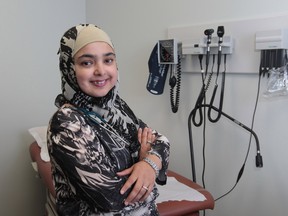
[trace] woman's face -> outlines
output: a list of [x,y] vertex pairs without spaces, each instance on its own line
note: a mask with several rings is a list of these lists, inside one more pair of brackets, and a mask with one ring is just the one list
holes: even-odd
[[87,94],[93,97],[103,97],[116,85],[118,77],[118,73],[116,61],[116,57],[114,51],[107,43],[103,42],[93,42],[83,47],[75,54],[74,59],[75,71],[78,84],[82,91]]

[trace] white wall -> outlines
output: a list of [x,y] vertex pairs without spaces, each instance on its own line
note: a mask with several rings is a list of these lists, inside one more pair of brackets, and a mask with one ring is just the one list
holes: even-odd
[[[0,185],[0,215],[43,215],[44,194],[40,180],[34,177],[27,148],[32,140],[26,129],[46,123],[55,109],[53,103],[55,96],[60,90],[57,52],[59,40],[64,30],[73,25],[85,21],[85,2],[76,0],[44,1],[29,0],[25,1],[10,0],[0,2],[0,39],[1,43],[0,56],[0,86],[1,110],[0,119],[2,126],[0,133]],[[210,1],[181,0],[173,1],[162,0],[130,1],[126,0],[118,1],[105,1],[87,0],[87,20],[97,24],[106,30],[111,36],[116,46],[121,76],[121,93],[136,113],[152,126],[168,136],[172,144],[170,168],[190,177],[191,173],[188,143],[187,119],[200,89],[199,75],[183,74],[180,110],[177,114],[171,114],[169,102],[169,92],[167,86],[162,96],[152,96],[145,88],[148,76],[147,62],[151,50],[158,39],[166,38],[167,28],[171,26],[188,25],[209,22],[272,15],[287,12],[288,4],[286,0],[269,1],[265,0],[243,1],[238,2],[226,0]],[[253,142],[244,174],[235,190],[227,197],[217,202],[215,210],[206,212],[209,215],[223,216],[254,215],[286,215],[288,192],[286,185],[288,174],[285,166],[288,160],[286,155],[288,135],[286,130],[288,98],[280,98],[267,100],[260,98],[256,119],[255,128],[260,140],[264,163],[262,170],[254,167],[255,146]],[[207,155],[206,186],[216,198],[224,193],[233,185],[246,153],[249,134],[224,119],[216,125],[209,125],[207,132]],[[246,124],[250,124],[256,93],[257,75],[227,75],[224,107],[226,112]],[[196,160],[198,181],[200,182],[202,168],[201,145],[201,129],[195,129]],[[262,79],[262,93],[265,89],[265,79]]]
[[[270,16],[284,13],[288,13],[288,0],[282,0],[271,1],[265,0],[253,0],[231,1],[227,0],[209,1],[183,0],[172,1],[162,0],[130,1],[126,0],[118,1],[109,0],[103,1],[87,0],[87,21],[97,24],[107,31],[111,36],[116,48],[121,78],[121,91],[122,95],[139,116],[154,128],[167,135],[172,143],[170,168],[179,172],[186,176],[191,178],[187,121],[189,113],[193,107],[200,90],[200,76],[196,74],[183,74],[180,108],[177,114],[173,114],[170,109],[168,83],[164,95],[158,96],[151,95],[145,88],[148,76],[147,62],[151,51],[157,40],[166,38],[168,27],[188,25],[218,21],[225,21]],[[264,167],[260,169],[255,167],[255,142],[253,141],[244,173],[237,187],[231,194],[217,202],[214,211],[207,211],[205,215],[222,216],[240,216],[286,215],[288,210],[287,202],[288,198],[288,188],[286,184],[288,177],[286,165],[288,161],[286,154],[288,137],[287,130],[287,115],[288,98],[277,98],[270,101],[260,97],[254,128],[259,137],[264,163]],[[234,185],[237,175],[242,164],[248,148],[249,134],[225,119],[221,119],[219,123],[214,125],[208,124],[206,140],[206,187],[216,198],[224,193]],[[245,124],[250,125],[255,101],[258,79],[257,75],[234,74],[227,76],[224,109],[229,114]],[[193,128],[196,156],[197,180],[201,184],[202,160],[202,130]],[[261,79],[261,95],[265,90],[266,79]]]
[[24,1],[18,0],[0,1],[0,39],[1,43],[0,54],[0,87],[1,109],[0,120],[1,124],[0,137],[1,142],[0,149],[0,215],[23,215],[36,216],[43,215],[44,211],[44,193],[40,179],[36,178],[31,166],[28,146],[32,141],[32,137],[28,134],[27,129],[31,127],[47,124],[48,121],[55,109],[53,104],[55,96],[60,92],[60,82],[58,66],[58,56],[56,55],[60,38],[66,29],[71,26],[85,21],[85,2],[76,0],[48,1],[28,0]]

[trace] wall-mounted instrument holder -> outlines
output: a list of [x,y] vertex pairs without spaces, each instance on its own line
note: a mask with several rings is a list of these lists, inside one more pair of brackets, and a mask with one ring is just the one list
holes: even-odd
[[[205,55],[207,51],[207,37],[203,37],[195,39],[191,39],[185,40],[182,43],[182,54],[185,55],[189,55],[189,54],[193,55],[197,55],[201,54]],[[232,54],[233,52],[233,40],[232,36],[223,36],[222,49],[222,54]],[[218,36],[212,36],[211,40],[210,49],[210,53],[213,54],[217,54],[218,52]]]

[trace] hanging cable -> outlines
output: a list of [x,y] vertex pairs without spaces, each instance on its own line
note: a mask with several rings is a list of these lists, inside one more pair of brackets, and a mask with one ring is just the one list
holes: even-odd
[[259,73],[258,82],[257,92],[255,105],[252,118],[250,138],[249,139],[248,149],[245,157],[244,162],[238,174],[237,179],[235,183],[231,189],[227,192],[216,199],[214,200],[217,201],[227,195],[232,192],[237,185],[244,171],[245,167],[248,157],[251,147],[252,137],[253,135],[255,139],[257,147],[256,164],[257,167],[263,167],[263,163],[261,154],[260,153],[260,147],[258,137],[256,140],[257,135],[252,133],[254,126],[256,112],[258,104],[260,89],[260,85],[261,73]]
[[[256,154],[256,167],[260,167],[259,168],[263,167],[263,163],[262,156],[260,150],[260,145],[258,137],[254,130],[245,125],[222,111],[222,115],[226,118],[230,120],[242,128],[250,133],[250,138],[254,137],[256,148],[257,153]],[[192,170],[192,178],[195,183],[196,181],[195,165],[194,154],[194,148],[193,137],[191,120],[193,115],[195,114],[195,109],[193,109],[190,113],[188,118],[189,140],[191,156]],[[242,174],[240,173],[243,173],[244,168],[243,165],[238,175],[237,182],[238,182]],[[213,106],[212,107],[213,110],[219,112],[219,109]],[[201,106],[203,107],[207,107],[210,105],[206,104],[202,104]],[[245,164],[249,153],[248,151],[245,158]],[[251,139],[249,142],[249,148],[250,150],[251,143]],[[254,118],[256,110],[255,112],[254,110],[253,118],[253,122],[254,122]],[[257,106],[258,105],[255,105],[255,111]],[[257,97],[257,102],[258,100],[258,95]]]
[[[202,104],[206,94],[206,92],[210,84],[212,78],[213,72],[213,68],[215,59],[215,55],[213,55],[213,64],[212,69],[208,76],[208,79],[207,77],[209,65],[210,53],[210,47],[212,35],[214,31],[213,29],[206,29],[203,33],[207,36],[207,40],[206,44],[207,48],[206,53],[206,63],[205,72],[203,75],[202,60],[203,56],[201,55],[198,56],[200,63],[202,79],[202,87],[200,91],[199,95],[196,101],[195,107],[194,109],[199,112],[199,122],[196,121],[196,112],[193,116],[193,124],[198,127],[203,123],[203,113],[201,105]],[[206,84],[205,82],[206,80]]]
[[[178,56],[177,71],[176,76],[175,76],[174,72],[171,71],[171,74],[172,74],[169,81],[170,87],[170,100],[172,112],[175,113],[178,111],[179,103],[180,99],[180,95],[181,79],[181,59],[179,54]],[[174,88],[176,85],[176,97],[174,101]],[[172,67],[174,68],[174,66],[175,65],[171,66],[171,70],[172,70]],[[175,77],[177,76],[177,78]]]
[[[206,188],[205,178],[206,164],[206,158],[205,154],[206,146],[206,116],[205,114],[203,120],[203,125],[202,140],[203,138],[202,157],[203,164],[202,173],[202,182],[203,188]],[[204,107],[204,113],[206,113],[206,107]],[[205,104],[205,101],[204,102]]]
[[[224,31],[224,26],[218,26],[217,33],[219,39],[218,40],[218,46],[217,65],[217,69],[215,83],[212,95],[210,102],[211,107],[212,106],[214,102],[218,87],[218,80],[220,69],[222,53],[222,47]],[[217,115],[215,119],[212,118],[211,112],[212,110],[210,106],[208,109],[208,117],[209,121],[215,123],[220,119],[221,115],[221,111],[223,107],[224,95],[225,82],[226,66],[226,53],[224,56],[224,70],[222,73],[221,92],[220,94],[219,107],[220,112],[217,112]]]
[[[192,121],[196,127],[201,126],[199,125],[195,125],[195,121],[193,120],[198,109],[201,108],[209,107],[215,111],[217,112],[221,112],[221,115],[230,120],[242,128],[250,133],[249,147],[245,158],[245,161],[239,172],[235,186],[230,190],[227,194],[231,192],[237,184],[241,177],[243,173],[246,162],[248,157],[251,144],[251,140],[253,136],[254,137],[256,145],[256,167],[263,167],[263,162],[262,157],[260,151],[260,147],[259,140],[257,135],[253,130],[254,120],[258,102],[259,97],[260,81],[261,74],[259,71],[259,75],[258,86],[257,95],[255,107],[252,120],[252,127],[250,128],[240,122],[229,115],[223,112],[223,110],[219,110],[219,108],[203,103],[205,104],[198,104],[198,106],[195,106],[193,110],[190,113],[188,119],[188,125],[190,152],[191,160],[192,174],[192,178],[195,183],[196,181],[195,165],[194,154],[194,146],[193,142],[192,125]],[[203,165],[204,163],[202,175],[203,177],[205,173],[205,150],[206,142],[205,138],[206,124],[204,124],[203,135]],[[204,178],[202,178],[203,186],[205,186],[205,182]],[[205,119],[205,116],[206,115],[202,116],[202,120],[200,122],[202,123],[203,119]],[[217,199],[219,199],[226,195],[224,195]],[[203,99],[204,100],[205,98],[205,94]],[[201,114],[203,115],[202,111]]]
[[208,109],[208,118],[210,122],[216,123],[221,117],[221,110],[223,109],[224,93],[225,86],[226,70],[226,53],[224,56],[224,71],[222,72],[221,83],[221,89],[219,103],[219,108],[220,112],[217,112],[217,116],[214,120],[212,117],[211,110],[212,112],[211,106],[213,106],[213,105],[217,91],[218,87],[217,78],[218,80],[218,76],[217,74],[216,79],[212,95],[210,102],[210,105]]
[[[212,66],[211,71],[208,76],[207,81],[205,78],[204,83],[203,85],[202,83],[202,87],[199,95],[195,104],[195,106],[194,108],[196,111],[193,116],[192,120],[194,125],[198,127],[202,125],[203,121],[203,113],[202,108],[204,107],[200,106],[203,104],[204,99],[206,95],[206,93],[210,85],[212,78],[213,74],[213,70],[215,61],[215,55],[213,55],[213,62]],[[196,122],[196,114],[197,110],[199,113],[199,122]],[[205,82],[206,80],[206,84]]]

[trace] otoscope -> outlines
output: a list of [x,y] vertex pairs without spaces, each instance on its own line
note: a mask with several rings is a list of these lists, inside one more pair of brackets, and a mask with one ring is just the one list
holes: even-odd
[[[217,71],[213,93],[210,101],[210,105],[208,109],[208,120],[214,123],[216,122],[220,119],[222,112],[224,96],[225,80],[225,70],[223,71],[222,76],[222,80],[220,97],[219,106],[219,111],[216,118],[214,119],[212,119],[211,114],[212,109],[211,108],[213,105],[215,97],[217,92],[218,84],[218,78],[220,70],[221,61],[222,51],[222,47],[224,31],[224,26],[218,26],[217,30],[218,40],[218,46]],[[225,54],[224,64],[226,64],[226,56]]]
[[205,80],[208,72],[209,63],[210,53],[210,47],[212,36],[213,32],[214,34],[214,29],[206,29],[204,32],[204,33],[207,37],[207,43],[206,41],[207,46],[206,55],[206,62],[205,75],[204,77],[202,72],[202,82],[203,82],[201,90],[196,102],[194,110],[195,109],[199,111],[199,116],[200,118],[198,124],[196,121],[195,116],[197,115],[193,115],[193,119],[194,125],[198,127],[199,126],[202,124],[203,120],[203,115],[201,105],[205,97],[205,94],[208,88],[212,77],[212,72],[209,76],[207,82],[207,84],[205,84]]
[[210,53],[210,47],[212,35],[214,33],[214,29],[206,29],[204,32],[204,33],[207,37],[207,44],[206,59],[206,65],[205,76],[207,75],[209,63]]
[[218,26],[217,30],[217,34],[219,39],[218,42],[218,55],[217,70],[217,76],[218,76],[220,68],[221,60],[222,50],[223,36],[225,31],[224,30],[224,26]]

